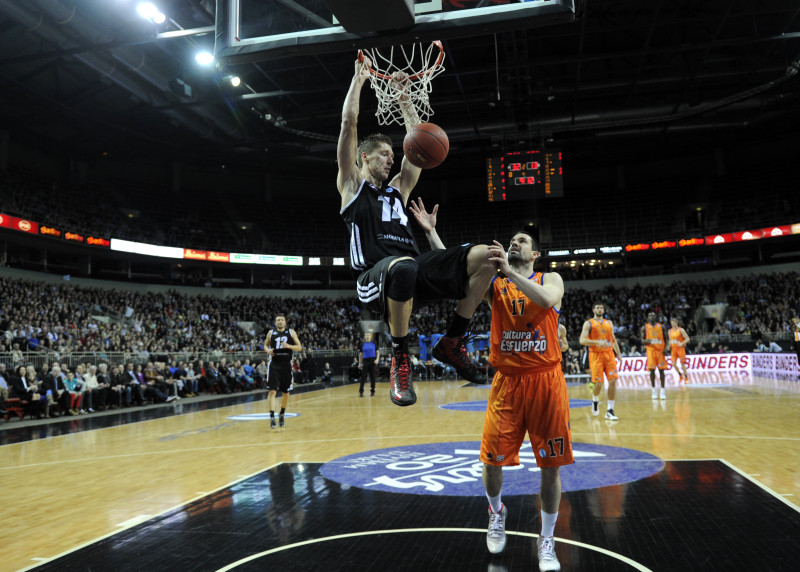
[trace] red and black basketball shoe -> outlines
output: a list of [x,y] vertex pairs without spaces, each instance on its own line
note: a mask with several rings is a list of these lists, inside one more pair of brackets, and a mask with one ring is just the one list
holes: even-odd
[[391,401],[398,406],[408,406],[416,403],[416,395],[410,377],[410,364],[409,355],[406,351],[393,356],[390,373],[390,383],[391,387],[390,392]]
[[487,384],[487,378],[482,372],[477,369],[470,359],[466,349],[465,338],[461,337],[442,337],[435,346],[432,351],[432,356],[438,360],[454,367],[459,377],[477,384]]

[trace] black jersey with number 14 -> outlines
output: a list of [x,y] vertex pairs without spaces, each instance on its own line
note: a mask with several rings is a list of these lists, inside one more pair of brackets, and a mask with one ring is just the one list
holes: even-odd
[[409,214],[404,205],[400,191],[390,186],[379,189],[364,179],[352,200],[341,209],[341,214],[350,232],[350,250],[351,268],[356,275],[373,266],[382,259],[389,256],[419,256],[419,251],[410,226]]

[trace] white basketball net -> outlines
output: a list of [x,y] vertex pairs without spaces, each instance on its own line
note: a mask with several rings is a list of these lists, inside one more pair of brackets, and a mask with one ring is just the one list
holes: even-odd
[[444,71],[444,53],[440,42],[433,42],[425,49],[422,44],[414,44],[409,47],[400,46],[383,49],[383,54],[376,49],[366,49],[362,52],[371,59],[370,85],[376,95],[378,102],[376,116],[380,125],[388,125],[394,123],[404,126],[404,118],[400,104],[400,97],[404,90],[395,78],[404,74],[408,77],[405,88],[421,122],[426,122],[434,113],[430,105],[428,94],[432,91],[431,80]]

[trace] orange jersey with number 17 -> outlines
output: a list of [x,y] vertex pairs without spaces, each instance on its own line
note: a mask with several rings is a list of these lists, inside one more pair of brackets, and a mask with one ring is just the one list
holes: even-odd
[[[559,312],[554,308],[544,308],[535,304],[520,291],[515,284],[505,277],[501,278],[497,277],[492,281],[492,313],[489,362],[496,368],[506,374],[531,373],[551,370],[560,364],[561,356],[557,334]],[[544,274],[535,272],[528,278],[542,285]]]

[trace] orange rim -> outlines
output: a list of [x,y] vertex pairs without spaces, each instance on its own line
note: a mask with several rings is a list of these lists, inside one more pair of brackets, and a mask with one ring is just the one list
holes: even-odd
[[[411,81],[415,81],[432,73],[435,69],[439,67],[444,57],[443,45],[441,41],[436,40],[431,43],[439,48],[439,53],[437,58],[433,65],[429,68],[412,75],[407,78]],[[368,72],[382,80],[387,80],[391,79],[391,75],[384,74],[375,70],[370,66]],[[358,55],[358,61],[362,63],[364,58],[362,50],[359,50]]]

